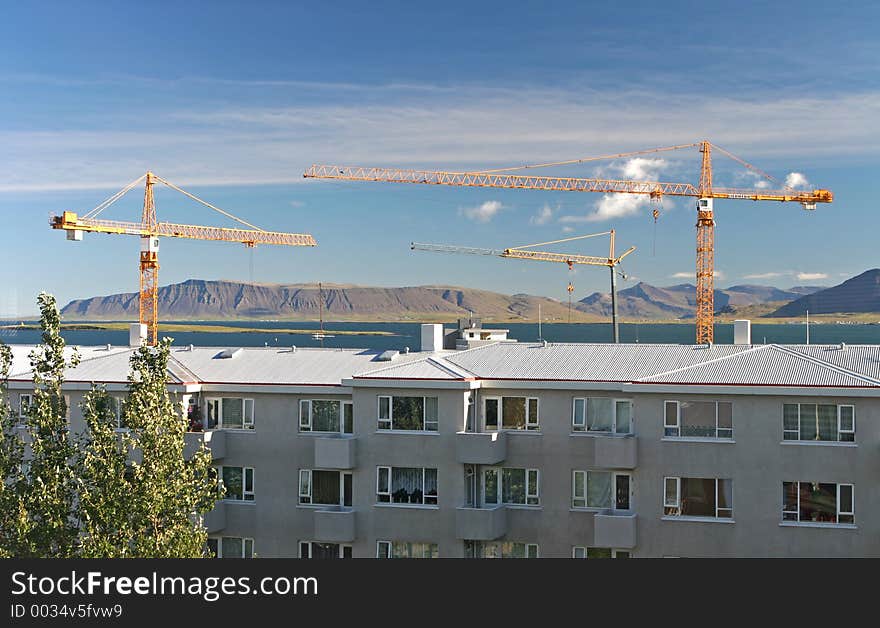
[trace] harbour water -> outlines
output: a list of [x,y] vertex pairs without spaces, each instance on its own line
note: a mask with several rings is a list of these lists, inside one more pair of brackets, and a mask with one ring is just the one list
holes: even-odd
[[[325,332],[344,331],[386,332],[394,335],[337,335],[322,341],[311,338],[312,331],[320,328],[317,322],[214,321],[210,322],[177,322],[193,326],[193,331],[169,333],[177,346],[186,345],[227,347],[248,346],[283,346],[347,348],[404,349],[418,350],[420,342],[419,323],[337,322],[324,322]],[[693,344],[695,335],[694,325],[686,324],[626,324],[620,326],[621,342]],[[880,344],[880,325],[810,324],[810,343],[817,344]],[[554,323],[541,325],[541,335],[549,342],[611,342],[611,328],[609,324]],[[756,344],[768,343],[799,344],[806,342],[805,324],[752,324],[752,341]],[[125,345],[128,341],[128,331],[100,330],[64,330],[63,335],[69,345]],[[539,339],[538,325],[525,323],[485,324],[484,327],[510,329],[509,337],[521,341],[535,341]],[[40,341],[40,332],[32,329],[0,329],[0,340],[6,343],[34,344]],[[733,324],[718,324],[715,328],[715,341],[720,344],[731,343],[733,339]],[[257,332],[212,332],[198,331],[199,324],[265,330]],[[274,331],[294,328],[309,331],[300,335]],[[450,321],[444,327],[451,328],[456,325]],[[160,324],[160,338],[165,335]]]

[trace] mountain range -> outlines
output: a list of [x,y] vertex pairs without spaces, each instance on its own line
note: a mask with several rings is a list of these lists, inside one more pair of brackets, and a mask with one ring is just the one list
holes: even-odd
[[[569,314],[567,303],[553,299],[524,294],[506,295],[485,290],[448,286],[379,287],[343,284],[323,284],[323,315],[328,320],[366,320],[389,321],[418,320],[448,320],[472,313],[487,320],[502,321],[535,320],[540,309],[543,320],[567,321]],[[159,288],[159,317],[166,320],[268,319],[317,319],[321,311],[321,294],[316,284],[260,284],[235,281],[192,279]],[[715,306],[718,313],[735,315],[745,311],[749,316],[800,317],[808,310],[812,313],[880,312],[880,269],[872,269],[833,287],[801,286],[784,289],[759,285],[737,285],[715,291]],[[664,320],[693,318],[697,290],[691,283],[660,287],[640,282],[618,292],[619,313],[623,319]],[[61,310],[65,320],[136,320],[138,316],[138,293],[123,293],[71,301]],[[575,322],[606,321],[612,312],[610,294],[596,292],[572,304],[571,320]]]

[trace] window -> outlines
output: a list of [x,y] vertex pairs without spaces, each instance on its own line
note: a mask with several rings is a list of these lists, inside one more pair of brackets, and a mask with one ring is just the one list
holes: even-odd
[[617,550],[609,548],[598,548],[579,546],[572,547],[572,558],[576,558],[580,559],[587,558],[631,558],[631,553],[627,550]]
[[694,517],[728,519],[732,519],[732,479],[666,477],[664,481],[664,515],[678,517]]
[[782,520],[793,522],[811,522],[845,524],[854,524],[854,486],[850,484],[844,484],[809,482],[783,482],[783,505]]
[[378,396],[378,430],[438,431],[438,397],[422,397]]
[[539,490],[539,471],[535,469],[490,467],[484,469],[483,496],[483,502],[488,505],[502,504],[513,505],[539,505],[540,501]]
[[627,434],[632,433],[632,402],[628,400],[617,400],[609,398],[575,398],[573,402],[572,421],[572,431],[577,432],[597,432]]
[[484,427],[486,431],[496,431],[500,428],[506,430],[539,430],[539,398],[521,397],[486,397],[483,404],[484,412]]
[[243,501],[254,501],[254,469],[250,467],[220,466],[220,477],[226,490],[224,500]]
[[377,541],[377,558],[438,558],[438,545],[433,543],[417,543],[394,541]]
[[313,559],[327,559],[352,558],[352,546],[333,543],[325,543],[310,541],[300,542],[300,558]]
[[537,544],[531,544],[516,542],[503,541],[491,542],[465,541],[465,555],[469,558],[539,558],[539,548]]
[[124,399],[114,396],[107,396],[102,399],[102,404],[98,409],[99,412],[106,413],[113,422],[115,429],[127,429],[124,414]]
[[680,437],[729,439],[733,438],[732,427],[732,402],[698,401],[665,401],[664,436],[669,437]]
[[208,538],[208,548],[216,558],[254,558],[254,542],[252,538],[229,537],[222,537],[218,538]]
[[353,497],[352,492],[352,474],[348,472],[301,469],[299,473],[299,504],[335,506],[351,507]]
[[855,442],[855,409],[853,405],[790,404],[783,404],[783,440],[790,441],[850,442]]
[[245,429],[250,430],[254,429],[254,400],[239,398],[208,398],[206,402],[206,420],[207,429]]
[[631,503],[632,482],[630,473],[620,473],[609,471],[587,471],[577,470],[573,472],[572,493],[572,508],[593,508],[623,510],[631,510]]
[[377,500],[381,503],[437,505],[437,469],[431,468],[407,468],[380,466],[377,469]]
[[30,408],[33,403],[33,395],[30,393],[23,393],[19,395],[19,414],[18,412],[19,423],[24,423]]
[[353,403],[334,400],[312,400],[302,399],[300,403],[300,432],[323,432],[353,434]]

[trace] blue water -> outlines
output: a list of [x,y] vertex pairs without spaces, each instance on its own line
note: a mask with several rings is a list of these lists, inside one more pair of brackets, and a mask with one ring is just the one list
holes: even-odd
[[[175,345],[218,346],[315,346],[352,348],[401,349],[405,347],[418,351],[420,340],[419,323],[324,323],[326,334],[335,330],[390,331],[394,336],[342,335],[320,341],[313,339],[310,334],[292,334],[273,332],[278,329],[319,329],[317,322],[278,322],[222,321],[223,326],[266,329],[259,333],[171,332]],[[695,326],[684,324],[645,324],[621,324],[620,333],[622,342],[666,343],[694,344]],[[810,324],[810,342],[817,344],[847,343],[852,344],[880,344],[880,325]],[[542,325],[542,336],[550,342],[611,342],[611,325],[605,324],[552,323]],[[752,339],[755,344],[765,343],[797,344],[805,342],[805,326],[801,324],[752,324]],[[127,345],[128,331],[72,330],[62,332],[65,339],[70,345]],[[510,323],[484,325],[490,328],[505,328],[510,330],[509,337],[522,341],[538,340],[538,324]],[[40,339],[39,331],[1,329],[0,340],[6,343],[37,343]],[[731,343],[733,339],[733,324],[720,324],[715,326],[715,342],[721,344]],[[219,324],[215,321],[202,323],[206,325]],[[445,327],[452,328],[455,324],[450,322]],[[194,327],[200,323],[187,322]]]

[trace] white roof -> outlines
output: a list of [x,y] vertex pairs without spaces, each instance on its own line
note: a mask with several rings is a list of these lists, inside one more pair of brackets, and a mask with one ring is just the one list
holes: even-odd
[[[538,343],[498,342],[463,351],[400,354],[390,362],[376,360],[381,351],[361,349],[278,348],[244,347],[230,358],[220,358],[223,347],[173,347],[169,364],[170,383],[310,385],[340,386],[345,379],[394,380],[481,380],[607,382],[657,384],[880,388],[880,345],[717,345]],[[127,382],[131,347],[78,347],[82,362],[65,374],[66,381],[118,383]],[[14,358],[9,380],[30,381],[29,355],[34,345],[11,345]]]

